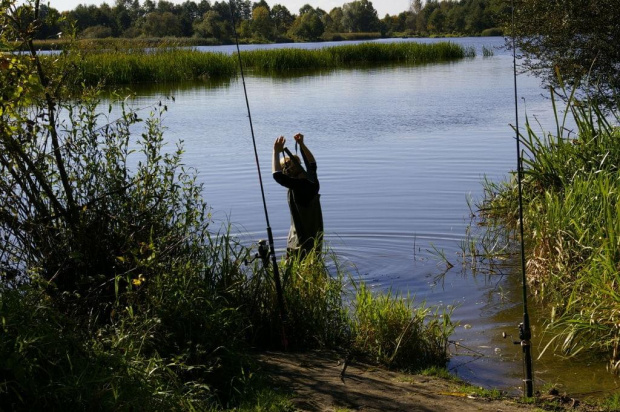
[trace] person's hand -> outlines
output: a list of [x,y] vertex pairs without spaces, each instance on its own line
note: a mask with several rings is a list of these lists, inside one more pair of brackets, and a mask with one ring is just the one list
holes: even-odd
[[294,137],[295,141],[301,145],[303,144],[303,140],[304,138],[303,134],[299,133],[297,133]]
[[283,136],[281,136],[277,138],[274,143],[274,151],[278,153],[282,152],[284,149],[284,147],[286,140]]

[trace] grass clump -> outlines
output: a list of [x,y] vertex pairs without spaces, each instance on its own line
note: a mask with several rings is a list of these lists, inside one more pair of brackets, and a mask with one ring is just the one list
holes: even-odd
[[204,53],[193,50],[171,49],[165,49],[145,50],[137,50],[112,52],[106,51],[88,54],[84,59],[74,62],[80,69],[75,74],[75,82],[83,82],[88,85],[96,85],[102,82],[108,85],[128,85],[140,83],[167,83],[230,77],[234,76],[237,71],[236,61],[229,55],[222,53]]
[[[552,101],[556,115],[557,127],[555,133],[537,134],[528,121],[520,138],[526,150],[523,162],[523,191],[528,280],[550,309],[548,327],[551,337],[548,347],[554,347],[567,354],[576,354],[585,349],[592,349],[608,356],[611,369],[617,370],[620,359],[620,336],[619,329],[620,297],[617,292],[620,255],[620,226],[617,217],[620,207],[620,180],[617,175],[620,162],[620,130],[610,119],[618,120],[618,110],[604,112],[592,101],[580,101],[573,94],[566,95],[567,105],[562,116],[556,106],[556,92],[552,91]],[[488,223],[500,230],[516,231],[518,224],[518,193],[515,181],[499,183],[486,182],[485,197],[481,208]],[[567,132],[566,124],[568,116],[572,116],[577,130]]]
[[366,354],[379,363],[395,368],[412,371],[436,365],[445,365],[448,359],[447,354],[448,338],[455,328],[449,317],[452,310],[445,310],[440,313],[438,309],[427,308],[423,305],[415,307],[413,298],[394,295],[390,292],[386,294],[373,294],[363,282],[356,289],[352,320],[352,348],[357,352]]

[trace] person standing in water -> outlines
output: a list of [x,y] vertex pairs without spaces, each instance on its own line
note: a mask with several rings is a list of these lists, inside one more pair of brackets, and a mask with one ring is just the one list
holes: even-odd
[[[299,254],[302,258],[315,248],[320,253],[322,249],[323,227],[323,222],[319,191],[320,187],[317,175],[317,169],[316,160],[304,142],[304,136],[298,132],[294,137],[300,148],[306,170],[304,170],[297,155],[290,157],[283,154],[286,140],[282,135],[274,141],[272,168],[273,177],[276,182],[289,189],[287,196],[291,217],[291,224],[287,244],[287,255]],[[284,157],[280,158],[281,153]]]

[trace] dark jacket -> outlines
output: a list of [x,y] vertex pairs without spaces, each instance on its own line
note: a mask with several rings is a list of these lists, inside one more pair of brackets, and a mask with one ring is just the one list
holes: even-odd
[[284,174],[281,171],[273,173],[274,180],[283,186],[289,188],[287,197],[291,216],[291,226],[289,232],[287,246],[289,253],[294,252],[301,252],[305,254],[311,250],[315,244],[320,251],[322,244],[323,222],[319,191],[320,187],[317,175],[317,167],[316,163],[309,163],[302,149],[302,156],[307,169],[305,178],[293,178]]

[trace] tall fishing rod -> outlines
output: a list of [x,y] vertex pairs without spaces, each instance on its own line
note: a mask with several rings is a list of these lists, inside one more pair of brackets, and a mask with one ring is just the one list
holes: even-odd
[[243,63],[240,51],[238,34],[236,30],[233,5],[233,0],[229,0],[229,5],[231,16],[232,27],[235,38],[237,54],[247,110],[256,164],[264,211],[267,228],[269,247],[268,254],[265,249],[261,247],[259,242],[259,251],[263,260],[263,266],[267,269],[269,255],[271,258],[271,262],[273,270],[273,275],[275,283],[280,320],[282,324],[282,335],[283,345],[286,349],[287,343],[284,325],[286,317],[281,283],[275,250],[273,236],[270,224],[260,166],[250,108],[243,68]]
[[521,245],[521,261],[522,283],[523,315],[523,321],[519,326],[519,337],[520,341],[515,343],[521,345],[523,353],[524,371],[524,393],[526,397],[533,397],[533,375],[531,349],[531,330],[527,304],[527,290],[526,267],[524,240],[523,207],[522,190],[522,162],[520,140],[518,109],[517,84],[516,53],[515,30],[514,0],[511,0],[512,12],[512,40],[513,62],[514,93],[515,115],[515,121],[517,160],[517,170],[519,210],[520,241]]

